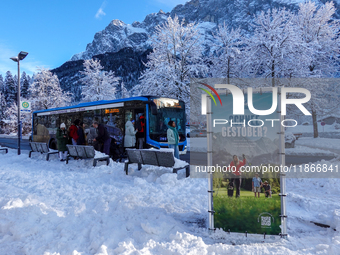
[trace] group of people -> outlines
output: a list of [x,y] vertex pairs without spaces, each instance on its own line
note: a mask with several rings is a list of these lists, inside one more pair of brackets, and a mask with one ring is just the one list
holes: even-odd
[[[240,161],[236,154],[233,157],[233,161],[229,164],[230,168],[234,168],[233,174],[236,176],[230,180],[230,183],[229,185],[233,190],[235,185],[236,187],[236,197],[240,197],[241,181],[242,181],[241,176],[240,168],[246,164],[246,158],[244,154],[243,155],[243,161]],[[260,178],[258,173],[255,173],[255,177],[252,178],[252,189],[255,195],[255,197],[260,197],[261,189],[263,186],[265,193],[265,197],[271,197],[271,187],[268,182],[269,181],[262,182],[261,178]]]
[[[126,122],[125,127],[124,147],[127,148],[134,148],[143,149],[144,145],[145,133],[145,119],[143,115],[139,117],[139,121],[137,123],[137,128],[134,127],[135,123],[135,120],[130,120]],[[179,159],[179,146],[178,146],[180,139],[180,137],[176,128],[176,124],[175,122],[170,120],[168,123],[167,137],[169,149],[170,148],[174,149],[174,157]],[[137,146],[136,147],[136,142],[138,142]]]
[[[141,115],[137,123],[137,128],[134,127],[136,121],[132,119],[127,121],[125,125],[124,148],[135,148],[142,149],[144,148],[145,134],[145,119],[144,115]],[[138,142],[137,147],[136,146],[136,142]]]
[[[87,145],[87,139],[85,131],[85,124],[77,118],[67,131],[65,123],[61,123],[60,128],[58,128],[56,136],[59,155],[60,160],[62,161],[66,160],[67,154],[67,144],[78,145]],[[127,148],[134,148],[143,149],[145,141],[145,119],[144,115],[141,115],[137,123],[137,128],[134,127],[136,121],[132,119],[126,122],[125,126],[124,147]],[[97,129],[97,136],[93,140],[95,149],[97,149],[108,155],[110,154],[110,150],[111,140],[109,133],[104,125],[94,121],[92,124],[93,127]],[[169,147],[170,148],[174,149],[174,157],[179,158],[179,149],[178,144],[180,140],[180,137],[176,128],[176,125],[174,121],[169,121],[168,124],[167,136]]]
[[[59,155],[60,161],[65,161],[67,156],[67,144],[78,145],[87,145],[87,137],[85,131],[85,124],[77,118],[67,131],[65,123],[61,123],[60,128],[59,127],[56,134],[57,144]],[[97,129],[97,137],[92,140],[98,146],[102,147],[102,152],[109,155],[110,151],[110,147],[111,139],[104,125],[100,124],[96,120],[92,124],[93,127]]]
[[[259,197],[258,198],[260,197],[261,189],[263,186],[265,193],[265,197],[270,197],[271,199],[271,187],[268,182],[269,181],[262,182],[261,178],[260,178],[258,173],[255,173],[255,177],[253,177],[252,182],[252,189],[255,195],[255,197]],[[257,196],[256,195],[257,193]]]

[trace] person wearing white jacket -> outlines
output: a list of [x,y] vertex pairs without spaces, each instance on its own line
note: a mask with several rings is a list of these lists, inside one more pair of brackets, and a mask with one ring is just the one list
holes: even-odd
[[136,137],[135,135],[138,130],[136,129],[135,131],[134,125],[133,127],[135,121],[133,120],[131,121],[127,121],[125,125],[125,132],[124,143],[124,147],[129,148],[135,148],[136,141]]
[[176,125],[174,121],[169,121],[168,124],[169,128],[167,131],[167,133],[168,147],[174,149],[174,157],[178,159],[179,159],[179,148],[178,144],[180,139],[178,132],[176,128]]

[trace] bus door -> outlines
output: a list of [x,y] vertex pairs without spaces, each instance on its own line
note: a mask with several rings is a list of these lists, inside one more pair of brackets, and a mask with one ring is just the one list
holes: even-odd
[[[143,116],[145,117],[145,108],[127,108],[129,109],[125,109],[125,114],[124,112],[125,118],[125,125],[127,121],[135,120],[135,123],[134,128],[137,129],[140,124],[139,125],[140,119],[140,117]],[[146,130],[146,126],[144,126],[144,130]],[[145,133],[147,132],[144,132],[144,139],[145,137]],[[144,118],[144,123],[146,123],[145,119]],[[125,133],[125,127],[124,129],[124,135]]]

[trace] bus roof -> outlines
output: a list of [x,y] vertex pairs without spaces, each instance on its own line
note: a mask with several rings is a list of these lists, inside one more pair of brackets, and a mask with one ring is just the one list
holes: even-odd
[[90,102],[82,103],[75,105],[57,108],[52,108],[43,110],[35,111],[32,113],[38,113],[54,111],[60,110],[64,110],[76,108],[80,108],[84,107],[101,105],[108,104],[123,102],[130,101],[138,100],[143,101],[148,101],[150,97],[151,96],[140,96],[138,97],[133,97],[120,99],[112,100],[105,100]]

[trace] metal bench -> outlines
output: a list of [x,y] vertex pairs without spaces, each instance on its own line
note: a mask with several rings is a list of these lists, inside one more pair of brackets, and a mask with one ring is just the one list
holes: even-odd
[[5,153],[8,153],[8,148],[0,148],[0,151],[5,151]]
[[95,157],[95,151],[93,146],[75,145],[67,145],[68,150],[69,154],[67,157],[66,162],[67,165],[68,163],[69,157],[77,157],[83,159],[93,159],[93,164],[94,168],[96,166],[98,161],[106,161],[107,165],[109,165],[110,159],[110,157],[108,156],[101,157],[97,158],[93,158]]
[[50,151],[47,144],[46,143],[36,142],[30,142],[31,151],[29,153],[29,157],[31,157],[32,152],[38,152],[42,154],[48,154],[46,155],[46,159],[48,162],[50,154],[56,154],[59,152],[57,151]]
[[170,151],[153,150],[143,149],[126,149],[128,160],[125,161],[125,165],[124,169],[126,173],[127,176],[128,174],[128,165],[133,163],[137,163],[138,165],[138,169],[139,171],[142,167],[142,163],[144,165],[152,165],[162,167],[168,167],[173,169],[173,173],[177,173],[177,171],[185,168],[186,170],[186,177],[189,177],[190,173],[189,164],[186,164],[184,167],[174,168],[175,162],[173,153]]
[[297,134],[293,134],[296,138],[297,141],[300,137],[302,137],[303,134],[301,133],[295,133]]

